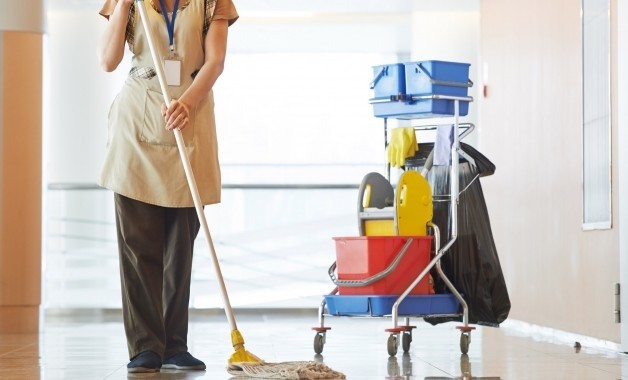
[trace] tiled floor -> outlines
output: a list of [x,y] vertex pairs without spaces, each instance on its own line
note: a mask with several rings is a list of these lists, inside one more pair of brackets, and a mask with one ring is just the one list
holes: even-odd
[[[433,326],[419,320],[410,320],[416,327],[409,353],[404,354],[400,347],[396,357],[389,357],[386,347],[388,335],[383,329],[391,327],[391,318],[366,318],[326,317],[326,326],[331,326],[322,355],[315,355],[313,348],[314,333],[310,328],[317,325],[317,312],[313,310],[279,311],[236,310],[237,327],[244,337],[246,350],[269,362],[318,360],[343,373],[350,379],[419,379],[423,380],[452,379],[610,379],[628,379],[628,357],[617,353],[589,348],[584,344],[579,351],[566,342],[553,342],[544,338],[527,336],[505,324],[501,328],[479,327],[473,333],[468,355],[461,355],[459,346],[460,334],[454,322]],[[207,371],[189,372],[163,371],[159,373],[128,375],[126,371],[127,355],[123,329],[119,312],[83,314],[47,316],[43,330],[40,335],[0,335],[0,379],[66,379],[70,380],[143,378],[160,379],[231,379],[225,367],[232,352],[228,322],[221,312],[192,312],[189,339],[190,351],[207,363]]]

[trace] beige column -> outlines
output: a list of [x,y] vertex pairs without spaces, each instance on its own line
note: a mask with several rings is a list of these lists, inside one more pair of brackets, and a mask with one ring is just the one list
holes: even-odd
[[40,33],[0,31],[0,82],[2,86],[0,97],[0,333],[11,333],[38,332],[39,312],[41,303],[42,193],[42,37]]

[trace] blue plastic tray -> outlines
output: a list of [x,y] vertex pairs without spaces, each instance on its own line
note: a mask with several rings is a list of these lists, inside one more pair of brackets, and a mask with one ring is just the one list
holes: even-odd
[[[373,103],[373,111],[375,117],[402,119],[413,119],[454,115],[454,100],[434,99],[429,99],[413,101],[392,101],[387,98],[373,98],[372,101],[382,100],[382,102]],[[468,114],[469,102],[465,101],[459,101],[459,116],[465,116]]]
[[[349,295],[345,296],[339,295],[327,295],[325,298],[329,314],[341,316],[382,316],[392,314],[392,308],[399,296],[395,295],[379,295],[359,296]],[[400,305],[398,311],[398,315],[410,315],[414,316],[446,314],[446,315],[459,314],[460,310],[460,304],[453,294],[438,294],[434,295],[417,295],[407,296]]]

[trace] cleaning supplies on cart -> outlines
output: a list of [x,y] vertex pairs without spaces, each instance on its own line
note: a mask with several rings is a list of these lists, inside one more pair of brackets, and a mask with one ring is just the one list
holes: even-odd
[[368,173],[363,179],[358,192],[358,227],[360,236],[425,236],[427,223],[431,221],[433,213],[432,198],[432,191],[427,180],[416,171],[406,171],[400,176],[397,186],[397,191],[395,192],[390,182],[379,173]]
[[433,208],[431,192],[431,188],[427,180],[417,172],[413,171],[406,171],[399,178],[395,200],[395,217],[394,221],[398,235],[403,236],[423,236],[427,235],[427,224],[432,221],[433,213]]
[[395,196],[393,187],[387,179],[378,173],[372,172],[364,176],[360,185],[358,193],[358,223],[359,235],[364,236],[394,236],[396,233],[393,222],[394,218],[394,208]]
[[387,147],[387,154],[388,162],[394,167],[401,167],[405,165],[406,158],[414,155],[418,148],[417,140],[415,131],[413,127],[398,127],[391,130],[391,137]]
[[[505,281],[493,237],[487,208],[479,177],[495,173],[495,166],[484,155],[469,146],[463,145],[460,147],[473,159],[474,164],[461,159],[458,177],[461,191],[457,208],[458,222],[458,234],[457,239],[450,249],[450,253],[441,259],[443,270],[457,290],[461,292],[468,305],[470,323],[497,326],[508,317],[511,305]],[[450,166],[433,166],[428,175],[428,181],[433,189],[434,203],[434,213],[433,222],[441,228],[441,245],[451,239],[450,221]],[[446,293],[447,289],[444,283],[433,273],[436,293]],[[427,317],[426,321],[433,324],[460,319],[445,317]]]
[[437,131],[434,146],[434,150],[433,165],[451,165],[451,151],[452,145],[454,141],[454,125],[441,125],[437,127]]
[[[378,173],[368,173],[364,178],[360,187],[358,201],[358,217],[360,236],[346,237],[335,237],[336,245],[336,262],[330,267],[328,272],[332,280],[338,287],[339,294],[344,295],[381,295],[402,294],[430,261],[433,237],[428,234],[427,227],[431,223],[433,212],[431,189],[426,179],[416,171],[405,171],[400,177],[395,191],[388,180]],[[428,275],[410,290],[411,294],[433,294],[432,278]]]
[[[395,236],[368,236],[370,221],[377,220],[389,226],[391,217],[397,223],[407,224],[406,217],[399,218],[398,199],[404,199],[404,192],[415,187],[412,181],[416,175],[424,180],[431,168],[446,168],[458,176],[458,165],[433,166],[433,148],[430,154],[424,157],[420,165],[422,175],[418,172],[416,163],[409,164],[406,155],[403,161],[405,170],[402,177],[408,176],[410,185],[404,189],[403,181],[400,177],[394,204],[387,202],[393,189],[384,178],[371,172],[361,185],[358,203],[358,217],[361,235],[356,241],[349,239],[336,240],[338,253],[349,253],[349,270],[333,264],[328,271],[336,287],[324,300],[319,307],[319,325],[315,327],[314,350],[318,355],[322,352],[328,327],[324,326],[325,306],[331,315],[392,316],[393,326],[384,330],[390,334],[387,343],[388,355],[395,356],[400,343],[405,353],[409,350],[414,327],[409,324],[409,316],[452,318],[461,317],[464,325],[456,327],[460,330],[460,349],[463,355],[468,353],[471,332],[474,328],[468,324],[468,304],[441,268],[441,260],[457,242],[448,229],[446,245],[441,245],[440,222],[428,221],[424,224],[430,227],[430,239],[434,246],[423,252],[431,257],[427,264],[410,265],[416,272],[408,276],[412,281],[400,295],[352,295],[342,294],[341,287],[368,286],[392,273],[415,237],[410,236],[399,236],[404,245],[397,253],[392,263],[383,271],[374,274],[371,259],[387,264],[389,260],[382,260],[382,249],[369,246],[372,240],[390,241]],[[458,116],[466,115],[471,97],[467,97],[467,89],[473,84],[468,78],[468,65],[438,61],[424,61],[404,64],[404,73],[395,65],[374,67],[375,78],[371,85],[375,97],[370,100],[376,117],[406,119],[448,115],[455,116],[454,133],[458,134]],[[408,295],[427,277],[431,283],[432,270],[439,275],[439,280],[445,283],[446,292],[441,289],[441,294]],[[449,203],[451,212],[442,224],[447,227],[458,225],[456,209],[458,198],[451,195]],[[333,273],[337,269],[338,273],[368,275],[366,279],[340,281]],[[372,186],[376,182],[383,184],[380,193],[384,198],[376,202],[371,197],[374,192]],[[450,194],[459,194],[458,181],[451,181]],[[443,300],[449,300],[446,307],[434,307]],[[352,259],[354,255],[365,257],[365,253],[373,253],[372,257]],[[395,157],[389,157],[389,162],[395,166],[398,162]],[[384,205],[381,209],[368,207],[374,204]],[[402,314],[406,323],[400,324],[398,318]],[[452,73],[461,74],[460,78],[450,77]],[[462,152],[456,143],[456,153]],[[470,156],[459,154],[465,159]],[[423,221],[414,221],[419,225]]]

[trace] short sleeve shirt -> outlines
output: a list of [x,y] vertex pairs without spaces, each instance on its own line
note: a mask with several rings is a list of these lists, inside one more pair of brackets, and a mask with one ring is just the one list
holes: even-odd
[[[212,20],[228,20],[230,27],[239,17],[236,8],[231,0],[203,0],[205,5],[205,12],[203,34],[204,37],[208,30]],[[126,30],[126,40],[131,51],[134,52],[133,46],[135,26],[139,19],[135,15],[135,4],[133,4],[129,14],[129,21]],[[99,14],[108,19],[110,15],[112,15],[118,0],[105,0],[105,2],[99,13]],[[160,12],[159,2],[156,4],[149,0],[148,3],[158,12]],[[188,6],[192,0],[188,0],[181,4],[178,9],[183,10]]]

